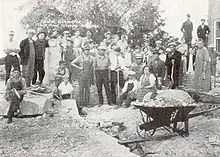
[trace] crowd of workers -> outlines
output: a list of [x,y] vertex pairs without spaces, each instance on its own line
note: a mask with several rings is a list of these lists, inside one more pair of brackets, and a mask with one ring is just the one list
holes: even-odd
[[[104,86],[107,103],[112,105],[128,107],[133,100],[142,101],[145,94],[149,92],[157,93],[155,92],[164,88],[169,88],[173,89],[180,88],[184,88],[183,80],[186,73],[194,73],[194,89],[201,91],[209,91],[211,88],[211,76],[215,76],[216,70],[216,60],[217,54],[212,45],[208,52],[208,35],[210,31],[203,18],[202,23],[197,29],[198,40],[193,46],[192,41],[192,35],[193,25],[190,19],[190,15],[187,15],[187,21],[183,23],[181,30],[183,33],[183,38],[179,40],[172,37],[169,37],[167,33],[163,33],[163,40],[154,38],[154,34],[150,32],[143,35],[144,42],[140,45],[135,38],[129,38],[126,33],[120,35],[107,31],[104,35],[104,40],[98,44],[94,41],[92,32],[88,30],[83,38],[79,29],[73,33],[67,30],[63,32],[62,37],[55,36],[48,38],[47,33],[42,31],[37,33],[32,29],[27,29],[27,38],[21,41],[19,47],[14,40],[15,31],[10,31],[9,38],[4,51],[6,55],[4,59],[6,74],[6,98],[11,104],[8,112],[9,122],[12,122],[12,117],[18,110],[19,103],[24,99],[25,89],[37,86],[43,86],[45,79],[45,75],[52,73],[52,68],[45,68],[45,62],[51,67],[50,63],[55,62],[57,66],[51,76],[49,83],[54,85],[56,89],[54,94],[63,99],[76,98],[80,114],[87,114],[81,109],[90,104],[90,86],[96,85],[98,94],[99,106],[104,105],[103,90]],[[76,83],[78,87],[77,93],[73,93]],[[55,46],[51,41],[56,41]],[[55,51],[54,47],[59,47]],[[48,58],[53,57],[49,61]],[[34,35],[36,39],[33,39]]]

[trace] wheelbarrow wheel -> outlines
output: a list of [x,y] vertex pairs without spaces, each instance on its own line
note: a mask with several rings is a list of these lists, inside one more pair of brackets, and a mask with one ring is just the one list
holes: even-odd
[[152,117],[151,119],[148,115],[144,115],[142,111],[140,109],[141,118],[142,116],[142,121],[138,123],[137,124],[136,128],[136,132],[139,137],[144,138],[149,137],[154,135],[156,131],[156,127],[155,129],[153,129],[147,131],[144,129],[140,129],[140,125],[143,124],[148,123],[152,121]]

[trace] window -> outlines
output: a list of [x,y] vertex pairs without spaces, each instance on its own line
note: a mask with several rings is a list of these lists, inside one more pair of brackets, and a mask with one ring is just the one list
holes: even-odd
[[215,24],[214,38],[217,52],[220,52],[220,21],[216,21]]

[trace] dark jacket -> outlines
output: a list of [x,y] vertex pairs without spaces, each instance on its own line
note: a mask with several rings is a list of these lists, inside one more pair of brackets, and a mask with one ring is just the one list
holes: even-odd
[[149,68],[153,73],[156,77],[161,77],[163,79],[165,77],[165,73],[166,69],[165,64],[160,58],[157,58],[155,59],[150,63]]
[[[30,52],[29,41],[29,39],[27,38],[23,40],[20,42],[20,50],[19,55],[21,59],[21,65],[27,65]],[[35,44],[34,40],[33,43],[35,48],[36,47]]]
[[[174,89],[179,85],[179,81],[180,75],[179,77],[180,71],[181,55],[181,53],[177,51],[176,50],[172,56],[168,56],[168,54],[165,62],[165,64],[167,67],[167,75],[169,79],[173,78],[173,82],[172,89]],[[174,60],[174,65],[172,65],[172,60]],[[172,66],[173,68],[173,75],[172,72]]]
[[206,25],[205,24],[203,29],[201,25],[197,28],[197,34],[198,38],[202,38],[200,39],[206,40],[206,34],[207,36],[210,32],[210,30],[208,26]]
[[167,67],[167,72],[168,76],[170,76],[172,72],[172,60],[174,60],[174,75],[179,75],[179,71],[181,60],[181,54],[180,52],[175,50],[174,54],[171,56],[169,58],[168,54],[166,58],[165,64]]
[[182,33],[183,31],[185,41],[186,43],[191,42],[192,38],[193,24],[192,22],[187,20],[187,21],[184,22],[181,28]]
[[36,55],[36,59],[39,60],[44,60],[45,58],[45,52],[46,48],[48,48],[49,47],[48,40],[43,39],[43,40],[38,39],[35,41],[35,45],[36,53],[35,51]]

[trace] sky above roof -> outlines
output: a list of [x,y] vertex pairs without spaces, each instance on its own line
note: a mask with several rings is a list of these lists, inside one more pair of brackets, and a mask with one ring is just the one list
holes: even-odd
[[198,26],[200,23],[200,19],[203,18],[207,19],[208,17],[208,0],[160,0],[160,9],[165,11],[161,14],[166,18],[166,24],[165,29],[170,33],[178,37],[181,36],[182,36],[180,29],[182,24],[186,19],[186,15],[187,13],[191,14],[191,19],[194,25],[194,33],[193,31],[194,37],[196,32],[197,31],[195,31]]

